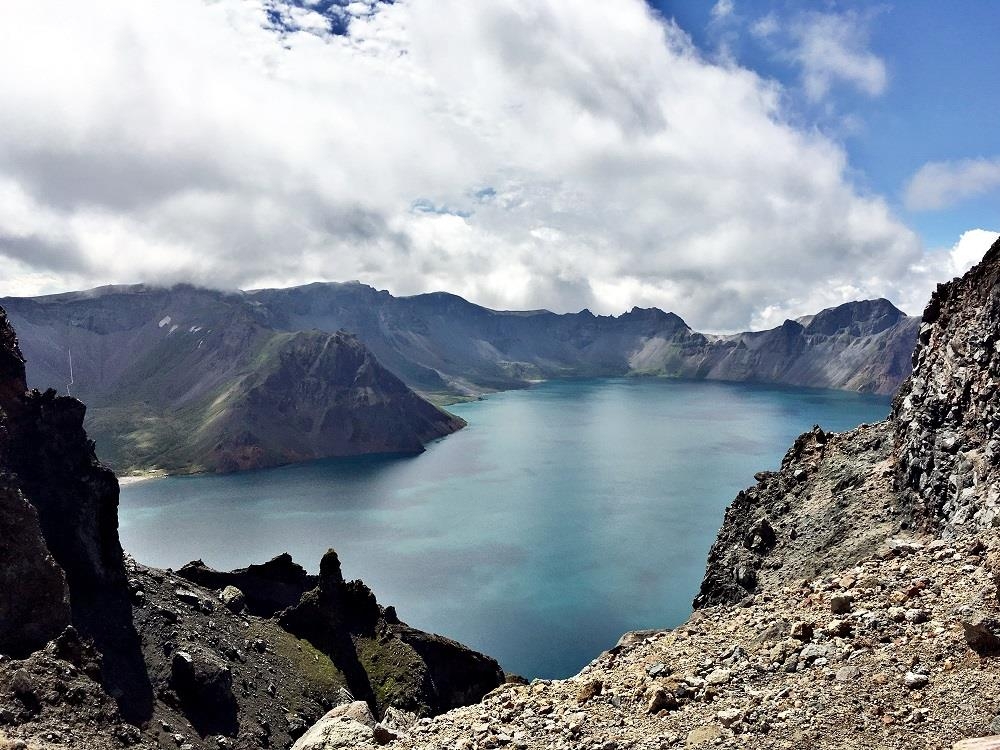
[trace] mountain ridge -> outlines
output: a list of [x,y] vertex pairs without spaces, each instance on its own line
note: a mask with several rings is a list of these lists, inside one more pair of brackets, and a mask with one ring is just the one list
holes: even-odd
[[[419,453],[424,443],[462,427],[461,420],[428,406],[398,386],[394,378],[440,405],[555,378],[649,376],[758,382],[888,393],[908,374],[917,323],[885,300],[849,303],[814,314],[806,325],[791,320],[774,329],[721,336],[697,333],[676,314],[638,306],[617,316],[541,311],[494,311],[444,291],[400,298],[358,282],[321,282],[287,289],[228,292],[182,285],[166,288],[143,285],[111,286],[34,298],[0,299],[20,332],[31,386],[72,391],[90,404],[87,425],[111,465],[120,471],[156,468],[174,472],[235,470],[328,456],[378,452]],[[381,373],[374,381],[363,383],[328,357],[327,387],[324,402],[303,390],[307,379],[313,390],[324,387],[305,362],[290,366],[289,350],[305,358],[324,350],[323,344],[303,342],[325,335],[346,360]],[[324,429],[303,426],[320,404],[331,415]],[[260,396],[267,389],[280,408],[270,408]],[[286,376],[272,376],[281,362]],[[334,415],[348,427],[334,429]],[[391,429],[376,426],[389,418]]]
[[28,357],[28,377],[32,385],[70,390],[91,404],[87,424],[108,462],[118,470],[157,468],[171,472],[230,471],[318,458],[369,453],[419,453],[426,443],[463,427],[464,422],[421,399],[381,365],[356,338],[344,332],[280,332],[267,326],[241,295],[180,286],[170,290],[131,285],[126,291],[110,286],[93,293],[69,293],[46,298],[13,300],[10,318],[26,332],[20,339]]

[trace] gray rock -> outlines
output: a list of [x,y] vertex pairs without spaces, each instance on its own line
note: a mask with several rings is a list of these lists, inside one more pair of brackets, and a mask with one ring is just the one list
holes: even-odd
[[832,613],[837,615],[846,614],[850,612],[853,603],[853,599],[851,596],[844,594],[837,594],[830,598],[830,606]]
[[839,669],[835,675],[835,679],[840,682],[848,682],[856,680],[860,675],[860,669],[855,666],[844,666]]
[[228,584],[222,591],[219,596],[220,600],[227,609],[235,614],[240,614],[246,609],[246,600],[242,591],[238,588]]
[[731,671],[727,669],[720,669],[713,670],[706,678],[706,682],[708,685],[719,686],[729,683],[731,679]]
[[716,714],[716,717],[722,726],[729,727],[738,722],[742,719],[743,713],[738,709],[733,708],[721,711]]
[[929,678],[927,675],[911,671],[905,674],[903,682],[906,687],[911,690],[920,689],[926,686],[929,682]]
[[212,655],[197,651],[178,650],[172,657],[170,683],[184,705],[193,724],[205,733],[231,734],[236,728],[237,703],[233,690],[233,678],[229,667]]
[[343,712],[334,713],[345,707],[337,707],[327,714],[294,743],[291,750],[338,750],[342,748],[351,748],[375,740],[374,723],[370,726],[355,719]]
[[353,701],[353,702],[338,706],[330,710],[324,717],[324,719],[333,719],[341,717],[347,717],[372,729],[376,724],[375,719],[367,703],[363,701]]
[[648,675],[653,678],[667,675],[671,672],[665,663],[659,662],[652,665],[646,670]]
[[417,719],[416,714],[390,706],[385,710],[380,724],[389,729],[399,733],[407,731],[416,723]]
[[829,649],[826,645],[814,643],[810,643],[805,646],[799,654],[799,659],[809,663],[821,658],[827,658],[829,654]]

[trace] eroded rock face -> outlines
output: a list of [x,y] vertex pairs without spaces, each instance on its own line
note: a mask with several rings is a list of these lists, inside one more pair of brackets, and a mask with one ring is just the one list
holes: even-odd
[[243,593],[247,610],[256,616],[269,617],[298,603],[305,592],[316,586],[317,578],[309,575],[303,567],[294,562],[289,554],[284,553],[262,564],[256,564],[229,572],[218,571],[208,567],[200,560],[189,563],[178,570],[178,575],[205,587],[223,590],[229,585]]
[[[939,286],[923,314],[912,377],[900,388],[887,421],[830,436],[817,429],[800,437],[784,459],[780,471],[759,473],[757,485],[739,494],[730,507],[710,555],[696,607],[737,601],[759,590],[858,561],[895,533],[925,530],[953,535],[1000,526],[1000,398],[1000,241],[985,254],[982,262],[961,278]],[[773,532],[760,534],[765,520]]]
[[69,596],[63,571],[55,562],[45,544],[38,521],[37,513],[16,488],[7,485],[0,478],[0,653],[22,657],[40,648],[57,636],[70,624]]
[[52,557],[44,539],[36,510],[24,497],[17,486],[16,478],[7,473],[10,461],[11,410],[17,414],[25,389],[24,362],[13,330],[0,308],[0,473],[0,529],[0,653],[23,656],[41,647],[49,640],[56,637],[70,622],[69,596],[64,573]]
[[785,456],[778,472],[759,472],[757,485],[740,492],[727,510],[722,526],[710,551],[705,575],[694,606],[702,607],[725,602],[737,602],[751,594],[796,577],[809,577],[828,567],[846,565],[868,554],[908,518],[893,489],[892,428],[887,422],[837,434],[828,434],[818,427],[799,437]]
[[1000,240],[986,254],[981,262],[962,278],[938,286],[924,312],[913,357],[914,373],[895,398],[893,414],[899,460],[898,481],[924,526],[949,531],[1000,526],[1000,471],[1000,441],[996,438],[1000,423],[1000,401],[997,397],[1000,370]]
[[213,734],[234,735],[237,730],[237,703],[233,690],[233,677],[229,666],[217,657],[199,650],[174,652],[171,662],[171,685],[180,699],[188,716],[201,734]]
[[[129,717],[139,721],[148,713],[152,701],[132,617],[117,523],[118,484],[114,474],[100,463],[83,427],[86,407],[74,398],[57,396],[54,391],[25,391],[24,362],[6,315],[0,311],[0,475],[6,488],[3,503],[8,523],[19,524],[22,531],[3,536],[23,545],[24,563],[35,576],[21,579],[12,601],[31,605],[21,635],[26,637],[13,650],[39,645],[38,638],[55,636],[67,625],[66,594],[68,588],[69,619],[83,637],[92,640],[105,656],[103,682]],[[32,513],[18,505],[18,496],[31,505]],[[18,627],[8,628],[8,638],[13,644]],[[41,613],[52,618],[48,625],[36,619]],[[4,555],[18,555],[17,549],[5,546]],[[36,526],[41,532],[41,540],[34,537]],[[42,554],[44,549],[52,556],[46,561]]]

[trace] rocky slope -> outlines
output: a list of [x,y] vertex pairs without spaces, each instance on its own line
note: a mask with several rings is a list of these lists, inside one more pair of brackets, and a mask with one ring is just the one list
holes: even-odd
[[171,472],[224,471],[268,466],[315,458],[373,453],[417,453],[428,442],[463,427],[464,422],[421,399],[385,368],[357,339],[343,332],[281,332],[264,325],[242,296],[181,287],[168,291],[129,287],[11,302],[12,321],[27,333],[22,339],[29,358],[29,383],[71,391],[91,404],[87,427],[100,446],[102,456],[119,472],[157,468]]
[[377,716],[406,709],[422,716],[478,699],[505,679],[496,662],[447,639],[408,628],[359,581],[344,582],[333,551],[323,559],[320,577],[312,577],[285,557],[232,574],[214,572],[196,564],[184,568],[187,577],[143,566],[123,556],[117,532],[118,484],[113,473],[99,462],[83,428],[85,408],[77,399],[25,390],[24,363],[11,326],[0,312],[0,560],[0,747],[31,741],[62,747],[118,748],[122,747],[249,748],[287,747],[329,708],[361,698]]
[[397,298],[356,282],[230,294],[194,288],[108,287],[81,293],[1,300],[21,334],[31,386],[71,391],[90,404],[87,428],[99,443],[102,455],[118,471],[158,467],[172,472],[248,468],[323,456],[375,452],[415,452],[428,441],[460,428],[461,421],[426,405],[391,375],[440,402],[528,385],[532,380],[561,377],[643,375],[765,382],[889,393],[908,375],[917,322],[883,300],[849,303],[769,331],[710,337],[693,331],[675,314],[637,308],[619,317],[487,310],[448,293]]
[[[707,746],[797,748],[946,748],[966,738],[1000,733],[1000,670],[1000,534],[996,529],[996,358],[1000,336],[1000,241],[967,276],[940,287],[924,312],[911,380],[901,388],[888,421],[833,435],[817,428],[797,439],[777,472],[765,472],[731,504],[711,553],[692,617],[677,629],[629,634],[572,679],[501,687],[480,703],[406,726],[391,746],[399,748],[655,748]],[[336,747],[334,728],[356,731],[351,747],[372,747],[376,735],[340,718],[328,727],[326,743],[299,743],[300,750]]]

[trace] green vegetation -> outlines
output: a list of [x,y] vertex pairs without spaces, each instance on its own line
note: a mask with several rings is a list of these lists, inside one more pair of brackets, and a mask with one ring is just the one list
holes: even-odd
[[424,715],[428,714],[432,708],[420,699],[426,679],[426,667],[416,652],[410,646],[395,638],[371,638],[363,636],[355,636],[354,641],[359,660],[368,676],[380,710],[386,706],[392,705]]
[[307,641],[294,636],[270,621],[256,620],[251,625],[247,632],[250,639],[260,638],[271,645],[278,656],[289,663],[290,671],[308,681],[316,696],[333,696],[342,688],[347,688],[347,682],[343,674],[334,664],[328,656]]

